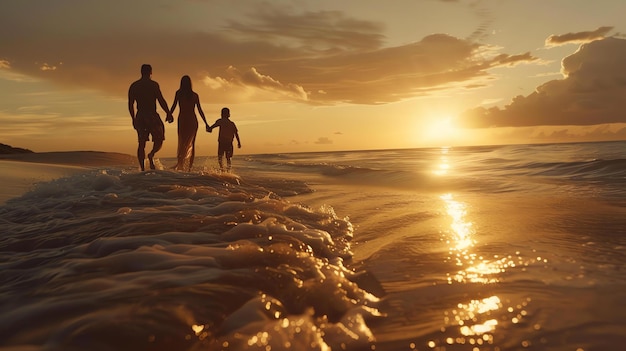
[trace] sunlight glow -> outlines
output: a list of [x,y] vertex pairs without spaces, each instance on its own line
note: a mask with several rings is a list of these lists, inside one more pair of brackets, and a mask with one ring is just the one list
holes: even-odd
[[453,117],[446,115],[434,116],[421,131],[420,140],[428,144],[432,144],[438,146],[455,145],[462,133],[460,129],[456,125]]

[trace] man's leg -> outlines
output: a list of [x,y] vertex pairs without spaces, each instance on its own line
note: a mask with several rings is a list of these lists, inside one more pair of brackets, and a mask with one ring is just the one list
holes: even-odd
[[148,157],[150,165],[150,169],[154,169],[153,170],[156,168],[153,159],[155,154],[161,149],[163,142],[163,140],[154,140],[153,145],[153,147],[151,151],[148,155]]
[[231,157],[227,156],[226,161],[227,159],[227,171],[229,171],[230,173],[231,167]]
[[144,166],[145,156],[145,146],[146,142],[144,141],[139,141],[138,145],[137,154],[138,161],[141,169],[143,172],[145,169],[145,164]]
[[156,168],[153,159],[155,155],[161,148],[163,144],[165,137],[165,132],[164,125],[162,121],[155,111],[154,119],[150,119],[150,126],[149,130],[151,135],[152,135],[153,147],[148,156],[150,168],[154,170]]

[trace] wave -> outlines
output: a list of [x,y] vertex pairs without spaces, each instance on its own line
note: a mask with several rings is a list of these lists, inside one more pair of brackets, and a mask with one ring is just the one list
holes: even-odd
[[544,150],[545,146],[508,147],[478,147],[440,150],[430,149],[371,151],[359,151],[301,156],[297,154],[287,155],[256,155],[247,158],[247,162],[254,164],[255,169],[266,169],[281,172],[324,177],[341,183],[395,188],[416,191],[436,191],[475,190],[497,192],[517,191],[548,182],[587,182],[606,185],[610,187],[621,186],[626,180],[626,159],[619,158],[613,153],[605,153],[616,158],[600,158],[566,152],[549,154]]
[[609,160],[596,159],[587,161],[563,162],[531,165],[529,168],[534,168],[537,170],[534,174],[544,176],[569,177],[577,179],[592,179],[609,181],[622,179],[626,178],[626,159],[617,159]]
[[46,183],[0,207],[0,222],[5,230],[0,242],[0,312],[0,345],[41,350],[110,350],[131,349],[135,350],[308,349],[313,350],[370,348],[375,339],[366,323],[381,316],[377,309],[378,298],[383,292],[373,277],[366,272],[349,270],[353,229],[349,219],[338,218],[330,206],[314,209],[290,202],[283,197],[312,191],[304,182],[284,179],[252,182],[234,174],[186,173],[163,171],[137,172],[109,169],[80,174]]

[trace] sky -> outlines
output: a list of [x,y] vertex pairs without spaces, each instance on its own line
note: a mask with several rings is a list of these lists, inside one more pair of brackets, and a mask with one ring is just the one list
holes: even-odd
[[[626,1],[620,0],[280,0],[263,1],[251,0],[4,0],[0,5],[0,143],[37,151],[105,151],[135,154],[137,139],[128,110],[128,86],[140,77],[140,66],[145,63],[153,65],[152,79],[158,82],[170,107],[183,75],[189,75],[210,124],[219,118],[221,107],[229,107],[243,144],[239,154],[410,148],[449,146],[619,140],[626,138],[626,40],[624,18]],[[216,133],[206,134],[201,123],[196,142],[197,155],[213,155],[217,150]],[[166,140],[159,156],[176,156],[177,123],[166,124]]]

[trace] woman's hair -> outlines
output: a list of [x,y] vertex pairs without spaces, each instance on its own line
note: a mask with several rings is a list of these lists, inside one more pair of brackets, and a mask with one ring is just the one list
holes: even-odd
[[183,96],[187,97],[191,97],[193,94],[192,85],[190,77],[188,75],[184,75],[181,79],[180,85],[180,89],[179,90]]

